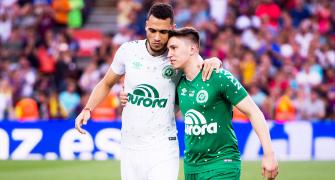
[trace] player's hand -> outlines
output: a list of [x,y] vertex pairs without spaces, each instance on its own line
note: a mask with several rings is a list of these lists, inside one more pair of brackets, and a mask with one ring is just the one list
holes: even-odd
[[128,100],[128,92],[127,94],[124,90],[124,88],[120,93],[119,97],[120,95],[120,101],[122,106],[125,106],[127,104]]
[[276,159],[274,154],[269,154],[271,155],[264,155],[262,161],[262,176],[266,178],[268,180],[274,180],[278,174],[279,172],[278,163]]
[[221,65],[222,64],[221,60],[216,57],[214,57],[209,59],[204,60],[202,76],[203,81],[204,81],[208,80],[211,76],[212,73],[215,68],[217,73],[218,73]]
[[86,134],[85,130],[81,128],[82,125],[86,125],[88,120],[89,120],[90,116],[90,110],[86,109],[82,110],[80,114],[79,114],[75,120],[75,126],[76,130],[82,134]]

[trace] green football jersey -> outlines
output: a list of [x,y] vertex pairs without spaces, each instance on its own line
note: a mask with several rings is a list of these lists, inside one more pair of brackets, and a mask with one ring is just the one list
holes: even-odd
[[248,93],[236,78],[228,71],[221,69],[219,73],[213,72],[211,78],[203,83],[201,76],[202,72],[199,72],[195,79],[191,81],[187,80],[185,76],[182,77],[177,87],[178,98],[178,102],[185,121],[185,150],[184,154],[185,172],[188,173],[202,172],[214,169],[223,164],[235,164],[240,165],[240,156],[236,136],[232,126],[232,110],[233,106],[239,103],[242,99],[246,97]]

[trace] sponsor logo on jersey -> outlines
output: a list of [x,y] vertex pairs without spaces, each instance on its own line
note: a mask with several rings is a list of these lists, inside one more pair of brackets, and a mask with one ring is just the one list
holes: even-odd
[[202,104],[207,102],[208,98],[208,92],[204,90],[201,90],[197,93],[196,98],[197,103],[198,103]]
[[189,91],[189,96],[192,97],[193,97],[195,93],[194,89],[193,91]]
[[167,79],[170,79],[176,75],[176,71],[177,70],[173,69],[172,65],[168,65],[164,67],[162,71],[162,76]]
[[130,102],[132,104],[139,106],[150,107],[154,108],[157,107],[161,108],[165,108],[167,103],[167,99],[165,98],[159,98],[159,94],[157,90],[152,86],[147,84],[141,84],[137,86],[136,86],[133,92],[134,93],[128,93],[128,102]]
[[186,95],[187,91],[186,87],[185,89],[184,87],[182,90],[181,88],[181,95],[184,96]]
[[228,71],[221,69],[220,72],[224,74],[231,82],[237,89],[238,90],[239,90],[243,87],[242,86],[238,80]]
[[216,122],[212,123],[207,123],[207,122],[204,116],[199,112],[193,109],[189,109],[185,114],[185,133],[188,135],[194,135],[196,136],[201,135],[205,135],[206,133],[210,134],[214,134],[217,133],[217,124]]
[[143,65],[138,61],[134,61],[133,63],[132,61],[132,66],[134,69],[138,69],[138,70],[142,68]]

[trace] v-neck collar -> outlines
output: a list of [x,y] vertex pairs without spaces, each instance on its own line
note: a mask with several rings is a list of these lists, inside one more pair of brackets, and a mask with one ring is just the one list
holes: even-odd
[[202,77],[200,77],[201,75],[203,70],[201,68],[200,70],[193,80],[189,80],[185,74],[185,78],[187,82],[192,84],[194,82],[198,79]]
[[146,51],[147,55],[153,58],[155,58],[166,57],[167,55],[167,48],[161,55],[153,56],[152,53],[151,55],[147,46],[148,41],[149,40],[145,39],[145,43],[144,44]]

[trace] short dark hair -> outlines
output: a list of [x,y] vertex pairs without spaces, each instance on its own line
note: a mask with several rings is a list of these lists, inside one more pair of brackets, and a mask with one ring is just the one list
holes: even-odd
[[184,37],[190,40],[194,43],[200,48],[200,38],[199,33],[195,28],[189,27],[184,27],[179,29],[171,30],[169,32],[169,38],[174,37]]
[[173,9],[171,5],[166,3],[154,3],[156,4],[152,5],[148,13],[147,18],[148,20],[151,15],[159,19],[163,19],[164,20],[170,18],[171,20],[171,24],[173,24],[174,20],[174,14]]

